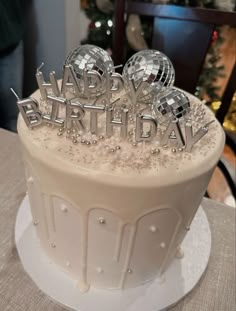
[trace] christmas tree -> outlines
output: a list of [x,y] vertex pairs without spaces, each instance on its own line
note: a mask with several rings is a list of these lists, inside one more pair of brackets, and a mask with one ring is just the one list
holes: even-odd
[[[80,43],[84,44],[93,44],[101,47],[107,50],[111,50],[112,46],[113,21],[114,7],[114,1],[102,1],[88,0],[83,4],[86,15],[90,21],[89,25],[88,34],[87,38]],[[106,3],[103,5],[102,7],[102,3]]]
[[[84,9],[86,14],[90,21],[87,38],[80,43],[84,44],[87,43],[97,45],[107,50],[112,54],[112,40],[113,26],[114,4],[114,0],[85,0],[84,3]],[[218,92],[217,94],[218,88],[215,84],[217,77],[222,76],[224,71],[224,66],[218,65],[220,58],[219,48],[223,40],[221,36],[220,29],[218,29],[213,32],[212,42],[196,91],[195,95],[201,98],[206,98],[210,101],[219,99]],[[143,35],[143,40],[138,46],[138,42],[133,42],[127,38],[127,59],[134,53],[143,47],[144,48],[150,47],[152,32],[152,19],[145,17],[137,17],[140,19],[135,21],[137,22],[135,26],[140,28],[140,39]],[[184,6],[211,8],[216,8],[214,0],[181,0],[159,1],[154,0],[145,2],[165,3]],[[134,27],[131,20],[130,26]],[[139,27],[140,20],[142,25]],[[129,27],[129,19],[128,23],[127,27]]]

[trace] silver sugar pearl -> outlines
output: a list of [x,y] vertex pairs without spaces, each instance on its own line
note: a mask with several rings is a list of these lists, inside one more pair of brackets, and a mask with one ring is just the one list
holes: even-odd
[[91,144],[90,141],[86,141],[86,145],[89,146]]
[[61,211],[65,213],[69,211],[68,210],[67,206],[64,205],[64,203],[61,207]]
[[93,140],[92,143],[93,144],[97,144],[97,140]]
[[181,152],[185,149],[181,147],[177,149],[179,150],[177,151]]
[[82,144],[85,144],[86,142],[83,138],[81,141]]
[[51,243],[51,247],[54,248],[57,246],[53,243]]
[[115,150],[114,148],[111,148],[110,151],[111,152],[113,153]]
[[120,150],[122,148],[118,145],[116,146],[115,147],[116,150]]
[[58,132],[57,135],[58,136],[62,136],[63,133],[62,132]]
[[103,273],[103,269],[101,267],[97,267],[96,270],[98,274],[102,274]]
[[106,222],[107,221],[103,218],[99,218],[99,223],[101,224],[105,224]]
[[100,140],[103,140],[104,138],[103,134],[102,136],[101,134],[99,137]]
[[73,144],[77,144],[78,143],[77,139],[74,139],[72,140]]
[[149,230],[153,233],[155,233],[157,230],[156,226],[152,225],[149,227]]
[[166,246],[166,245],[163,241],[160,245],[160,247],[164,249]]
[[69,130],[68,128],[67,133],[70,134],[71,132],[70,128]]
[[35,220],[33,223],[34,226],[37,226],[38,224],[37,220],[36,222]]
[[137,146],[137,143],[133,143],[132,146],[135,147]]
[[175,257],[179,259],[183,258],[184,256],[184,252],[181,247],[178,247],[176,251]]
[[177,149],[176,151],[176,148],[172,148],[171,151],[172,153],[176,153]]
[[132,269],[129,268],[127,271],[130,275],[133,271],[132,270]]

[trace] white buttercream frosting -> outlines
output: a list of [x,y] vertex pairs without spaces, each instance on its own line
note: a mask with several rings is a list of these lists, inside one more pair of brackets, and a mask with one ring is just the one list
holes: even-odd
[[[193,148],[190,154],[173,146],[168,148],[160,147],[158,136],[163,128],[163,124],[159,128],[156,140],[150,143],[140,143],[134,145],[132,130],[134,123],[130,119],[128,140],[124,141],[119,136],[119,132],[111,138],[106,138],[104,128],[104,116],[100,115],[98,124],[100,129],[98,136],[81,132],[77,144],[73,143],[71,137],[66,138],[67,132],[58,137],[58,129],[44,125],[31,130],[26,127],[22,118],[18,119],[18,131],[22,143],[28,181],[28,187],[33,219],[37,224],[36,229],[41,243],[49,256],[76,280],[83,291],[91,286],[105,288],[120,288],[133,287],[153,279],[162,273],[174,257],[190,225],[199,205],[215,166],[222,152],[224,144],[224,132],[211,111],[195,97],[189,95],[192,109],[190,117],[195,130],[213,120],[208,132]],[[40,96],[38,91],[31,96],[39,100]]]

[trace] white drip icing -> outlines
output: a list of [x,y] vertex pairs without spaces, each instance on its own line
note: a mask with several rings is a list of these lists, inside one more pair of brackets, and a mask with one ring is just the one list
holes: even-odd
[[42,207],[43,219],[43,223],[45,228],[47,239],[50,240],[49,228],[47,216],[47,207],[48,197],[47,195],[43,193],[42,195],[43,201],[44,203]]
[[82,215],[82,237],[81,260],[81,276],[80,280],[79,285],[80,290],[83,292],[88,290],[90,285],[87,284],[87,265],[88,247],[88,211]]
[[125,225],[124,223],[120,223],[118,229],[118,231],[116,245],[114,257],[114,259],[117,263],[119,261],[121,250],[122,243],[124,230]]
[[129,269],[130,269],[129,265],[130,265],[131,258],[134,246],[135,239],[137,230],[137,224],[133,224],[131,228],[129,241],[126,258],[123,271],[122,272],[120,283],[120,288],[124,288],[125,280]]
[[52,197],[50,196],[48,196],[48,200],[50,215],[51,220],[52,224],[53,231],[56,233],[56,228],[55,217],[54,206],[52,201]]

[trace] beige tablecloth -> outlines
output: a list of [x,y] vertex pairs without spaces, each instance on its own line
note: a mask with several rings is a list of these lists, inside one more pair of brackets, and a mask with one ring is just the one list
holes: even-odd
[[[14,227],[18,207],[25,194],[26,189],[23,166],[21,156],[19,140],[17,135],[0,129],[0,311],[61,311],[65,309],[53,302],[37,288],[28,276],[24,271],[18,256],[14,241]],[[202,203],[204,209],[209,219],[213,240],[210,261],[206,272],[199,283],[192,292],[174,307],[169,310],[178,311],[231,311],[236,310],[235,301],[235,210],[232,208],[215,202],[215,201],[204,199]]]

